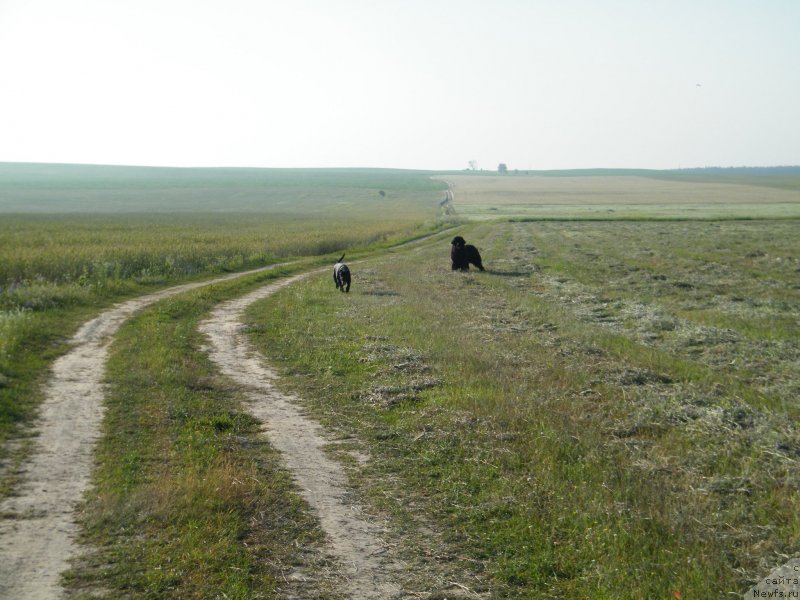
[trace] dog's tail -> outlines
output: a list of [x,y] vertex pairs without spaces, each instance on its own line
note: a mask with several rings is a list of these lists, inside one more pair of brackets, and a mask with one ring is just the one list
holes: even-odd
[[339,263],[341,263],[345,255],[344,253],[336,262]]

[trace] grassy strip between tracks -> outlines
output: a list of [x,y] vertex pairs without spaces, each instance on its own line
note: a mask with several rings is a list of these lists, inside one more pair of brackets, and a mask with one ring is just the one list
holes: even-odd
[[243,294],[279,274],[272,271],[233,282],[209,286],[162,301],[138,314],[124,324],[115,340],[108,368],[109,383],[106,418],[98,450],[94,484],[81,514],[87,543],[92,549],[66,576],[74,597],[95,597],[100,589],[108,598],[272,598],[304,548],[311,548],[319,541],[319,530],[293,489],[275,454],[260,434],[260,425],[243,410],[238,390],[217,374],[201,348],[205,342],[196,325],[217,302]]

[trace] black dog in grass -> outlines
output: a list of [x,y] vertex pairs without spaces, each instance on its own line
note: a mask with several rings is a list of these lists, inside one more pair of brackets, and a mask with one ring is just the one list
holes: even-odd
[[452,270],[469,271],[469,264],[473,264],[481,271],[485,270],[482,264],[482,260],[478,250],[474,245],[467,244],[462,236],[456,236],[451,243],[451,252]]
[[345,255],[343,254],[334,265],[334,271],[333,276],[336,288],[343,292],[349,292],[351,281],[351,276],[349,268],[342,261]]

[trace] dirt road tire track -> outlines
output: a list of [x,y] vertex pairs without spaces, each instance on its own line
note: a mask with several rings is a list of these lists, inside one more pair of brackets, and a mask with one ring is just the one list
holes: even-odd
[[[70,341],[72,349],[54,362],[35,429],[37,436],[34,450],[19,474],[20,482],[11,496],[0,501],[0,600],[15,599],[55,600],[65,596],[60,577],[80,551],[75,538],[79,532],[76,509],[90,483],[94,447],[104,415],[105,367],[111,341],[122,324],[134,313],[158,301],[187,291],[284,266],[277,264],[245,272],[235,273],[210,280],[176,286],[118,304],[82,326]],[[346,567],[352,575],[352,587],[361,598],[390,598],[396,587],[379,574],[388,566],[377,558],[382,551],[376,535],[376,528],[351,514],[357,507],[345,505],[341,499],[343,476],[341,467],[327,461],[322,468],[330,485],[308,494],[309,502],[319,511],[328,503],[334,508],[330,518],[323,519],[323,527],[336,530],[335,521],[344,509],[343,522],[347,523],[344,536],[330,535],[336,556],[357,558]],[[273,374],[256,359],[258,378],[270,389]],[[397,246],[416,244],[447,234],[448,229]],[[306,421],[300,427],[316,434],[317,427]],[[280,288],[268,286],[259,290],[265,296]],[[322,454],[321,445],[325,443],[320,436],[315,453]],[[320,493],[340,494],[335,498],[315,496]],[[298,280],[292,278],[279,282],[283,286]],[[258,394],[256,385],[251,393]]]
[[38,435],[32,455],[20,476],[22,481],[12,496],[0,502],[0,599],[19,600],[27,599],[48,600],[63,597],[60,578],[78,552],[76,508],[90,482],[93,452],[104,413],[104,377],[110,342],[122,324],[135,312],[160,300],[194,289],[273,269],[281,265],[267,267],[174,287],[118,304],[82,326],[69,342],[74,347],[54,362],[36,427]]
[[328,457],[323,449],[328,442],[323,436],[319,425],[303,415],[295,399],[280,392],[275,386],[276,375],[252,348],[242,330],[241,317],[248,306],[313,273],[320,273],[315,271],[274,282],[242,297],[220,304],[200,326],[200,331],[207,335],[210,343],[208,350],[212,360],[223,372],[244,388],[250,401],[249,411],[264,424],[270,444],[280,451],[304,498],[314,510],[329,540],[329,551],[343,568],[347,596],[356,599],[391,599],[401,594],[400,587],[393,579],[401,567],[385,558],[386,548],[382,542],[380,528],[366,520],[358,507],[346,499],[346,477],[342,466]]

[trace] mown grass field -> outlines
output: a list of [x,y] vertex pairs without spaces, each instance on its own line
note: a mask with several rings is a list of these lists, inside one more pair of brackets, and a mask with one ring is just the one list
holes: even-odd
[[457,564],[470,586],[498,597],[669,598],[710,598],[745,592],[750,582],[800,550],[800,436],[796,427],[800,346],[800,248],[794,221],[720,222],[491,223],[468,228],[462,233],[481,249],[488,272],[451,273],[447,243],[354,264],[354,285],[349,297],[333,293],[327,277],[298,284],[250,310],[249,322],[254,340],[321,421],[374,460],[352,477],[373,509],[394,515],[398,543],[423,573],[442,553]]
[[[390,251],[390,244],[447,226],[438,213],[443,187],[425,174],[388,172],[234,172],[81,169],[32,178],[29,166],[0,181],[11,198],[0,221],[0,416],[0,443],[25,435],[36,411],[48,367],[78,325],[116,300],[189,279],[305,256],[294,267],[194,291],[157,303],[126,323],[115,340],[108,369],[107,411],[93,482],[81,515],[88,552],[67,575],[73,597],[283,598],[293,565],[311,566],[315,598],[339,598],[328,585],[332,566],[314,554],[323,535],[260,429],[243,408],[241,391],[212,368],[195,327],[215,305],[284,274],[320,264],[347,249],[354,278],[350,294],[336,292],[329,273],[293,285],[248,310],[248,335],[336,441],[330,451],[346,462],[355,491],[372,514],[391,519],[386,539],[417,579],[420,598],[441,581],[456,581],[487,598],[707,598],[741,594],[751,582],[800,551],[800,435],[797,431],[800,349],[800,246],[794,214],[797,192],[781,184],[790,199],[767,202],[749,186],[682,182],[681,194],[657,181],[558,178],[551,204],[530,203],[530,188],[490,195],[488,177],[455,180],[456,211],[479,219],[459,231],[481,250],[488,272],[451,273],[448,236]],[[13,464],[25,459],[25,447],[4,444],[2,494],[14,493]],[[716,198],[702,205],[681,196],[689,190]]]

